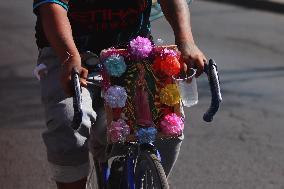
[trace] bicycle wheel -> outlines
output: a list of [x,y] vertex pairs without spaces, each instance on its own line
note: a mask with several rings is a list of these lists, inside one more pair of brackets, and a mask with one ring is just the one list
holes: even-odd
[[135,188],[138,189],[169,189],[169,188],[166,176],[162,166],[159,159],[158,158],[154,153],[148,150],[144,150],[142,151],[141,151],[137,159],[137,161],[135,169]]

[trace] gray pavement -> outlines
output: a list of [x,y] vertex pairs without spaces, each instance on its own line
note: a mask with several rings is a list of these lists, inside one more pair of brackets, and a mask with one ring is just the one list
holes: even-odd
[[[210,103],[209,91],[205,77],[201,77],[198,81],[200,100],[198,105],[190,109],[186,109],[187,121],[185,132],[185,138],[178,161],[170,178],[171,189],[284,189],[284,110],[284,89],[283,85],[284,73],[284,36],[284,19],[283,15],[264,12],[211,2],[195,1],[191,6],[193,31],[198,45],[209,57],[214,58],[218,64],[222,85],[224,100],[220,110],[212,123],[208,124],[202,121],[202,116]],[[44,149],[40,134],[44,128],[43,113],[40,103],[38,83],[31,74],[36,61],[37,52],[33,37],[34,17],[31,13],[31,4],[19,0],[11,1],[0,2],[0,53],[2,60],[0,64],[0,168],[0,189],[51,189],[55,187],[49,176]],[[153,33],[156,38],[164,39],[166,43],[173,43],[173,36],[169,26],[164,19],[153,21]]]
[[36,61],[36,49],[34,41],[34,30],[33,32],[35,18],[32,14],[32,1],[25,1],[18,0],[14,1],[0,2],[0,54],[1,58],[0,65],[0,124],[0,189],[39,189],[52,188],[50,180],[48,176],[48,170],[45,162],[46,160],[44,149],[40,136],[41,131],[44,127],[43,114],[40,104],[38,82],[32,77],[32,69]]
[[203,0],[206,1],[210,1],[217,2],[221,3],[232,4],[244,7],[251,9],[257,9],[272,12],[284,14],[284,0]]

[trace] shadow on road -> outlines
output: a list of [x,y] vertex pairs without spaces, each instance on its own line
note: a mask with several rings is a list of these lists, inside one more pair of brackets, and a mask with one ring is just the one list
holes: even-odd
[[22,77],[17,75],[13,70],[12,66],[1,66],[0,75],[0,84],[1,88],[0,93],[0,113],[1,117],[0,122],[0,128],[6,127],[25,128],[38,128],[43,127],[43,111],[40,103],[40,92],[38,83],[36,79],[32,77]]

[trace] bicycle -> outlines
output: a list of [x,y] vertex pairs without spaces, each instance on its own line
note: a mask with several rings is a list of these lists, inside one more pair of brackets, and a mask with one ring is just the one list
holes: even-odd
[[[109,158],[107,163],[101,164],[95,161],[94,164],[88,184],[87,184],[89,188],[93,188],[90,178],[93,179],[94,169],[96,170],[97,181],[99,189],[134,189],[138,188],[153,189],[168,189],[169,187],[165,173],[161,164],[161,158],[159,153],[153,144],[156,137],[163,137],[163,135],[156,136],[156,132],[154,135],[146,135],[136,141],[133,135],[126,139],[127,142],[121,143],[123,154]],[[219,107],[219,103],[222,101],[217,66],[216,64],[211,58],[203,71],[207,74],[211,92],[211,102],[210,106],[203,117],[204,121],[211,122]],[[73,82],[75,94],[74,97],[74,108],[75,112],[74,117],[74,123],[79,124],[82,118],[81,92],[78,73],[73,70]],[[88,80],[94,85],[94,80]],[[138,130],[139,133],[142,130]]]

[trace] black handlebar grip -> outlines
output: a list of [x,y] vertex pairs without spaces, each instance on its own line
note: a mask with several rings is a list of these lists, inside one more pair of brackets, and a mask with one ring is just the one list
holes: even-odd
[[217,112],[219,108],[219,105],[222,100],[219,78],[218,73],[217,66],[213,59],[210,59],[207,65],[206,63],[205,66],[204,71],[207,75],[210,87],[211,95],[211,102],[210,106],[206,112],[203,117],[203,120],[207,122],[211,122],[212,121],[214,116]]
[[73,101],[74,115],[72,123],[72,128],[75,130],[77,130],[79,127],[82,121],[83,112],[82,111],[82,102],[81,89],[79,77],[79,73],[76,69],[72,69],[72,77],[71,79],[74,92]]

